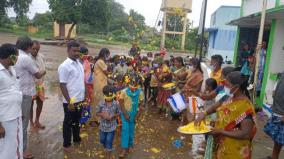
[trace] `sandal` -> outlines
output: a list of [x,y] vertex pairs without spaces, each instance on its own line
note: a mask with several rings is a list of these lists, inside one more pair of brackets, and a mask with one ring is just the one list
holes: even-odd
[[27,155],[23,155],[23,158],[26,159],[33,159],[35,157],[30,153],[25,154]]

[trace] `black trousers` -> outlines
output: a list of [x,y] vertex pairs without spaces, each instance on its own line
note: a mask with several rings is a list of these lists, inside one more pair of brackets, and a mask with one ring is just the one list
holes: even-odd
[[71,139],[73,134],[73,142],[79,142],[81,141],[80,134],[80,127],[79,123],[81,116],[82,112],[81,108],[76,106],[77,105],[80,103],[73,104],[75,105],[75,110],[71,112],[71,111],[68,110],[68,104],[64,103],[63,102],[64,112],[63,130],[63,138],[64,140],[63,145],[64,147],[68,147],[71,146]]
[[150,92],[150,86],[148,84],[144,84],[144,98],[145,104],[147,102],[148,98],[149,94],[148,96],[148,92]]
[[152,100],[154,101],[154,105],[157,106],[157,101],[158,91],[158,87],[150,87],[151,94],[152,96]]

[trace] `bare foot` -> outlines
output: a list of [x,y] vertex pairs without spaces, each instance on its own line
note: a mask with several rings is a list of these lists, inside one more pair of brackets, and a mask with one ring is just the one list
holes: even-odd
[[127,154],[127,150],[125,149],[123,149],[119,156],[119,159],[124,159],[125,158]]
[[128,153],[132,153],[134,149],[135,148],[131,147],[128,149]]
[[69,147],[63,147],[63,150],[67,153],[69,153],[73,151],[73,149],[70,145]]
[[46,127],[38,122],[36,122],[35,125],[36,128],[44,130],[42,129],[46,129],[44,128]]
[[32,128],[33,127],[34,129],[35,125],[33,122],[30,122],[30,127]]

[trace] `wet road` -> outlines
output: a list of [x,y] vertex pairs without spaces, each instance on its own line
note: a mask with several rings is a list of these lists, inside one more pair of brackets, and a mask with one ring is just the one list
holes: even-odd
[[[42,45],[41,52],[45,56],[47,63],[47,70],[48,72],[45,78],[46,89],[46,99],[41,117],[41,121],[46,127],[46,129],[39,131],[31,129],[29,135],[29,147],[37,159],[96,159],[103,158],[103,150],[99,143],[97,127],[86,129],[88,130],[82,133],[83,143],[79,146],[75,147],[74,152],[65,155],[62,149],[62,132],[63,110],[61,102],[62,97],[59,90],[58,85],[57,69],[60,63],[64,61],[67,55],[65,47],[50,46]],[[156,114],[157,110],[154,108],[149,108],[144,110],[143,116],[137,126],[135,145],[133,153],[127,158],[132,159],[189,159],[193,158],[191,151],[192,147],[191,136],[187,136],[183,141],[183,146],[180,148],[175,148],[172,144],[173,141],[181,138],[180,134],[176,132],[176,128],[179,126],[179,122],[170,121],[169,118]],[[260,159],[271,154],[273,142],[262,131],[263,125],[267,120],[264,118],[259,118],[258,123],[258,132],[254,142],[254,159]],[[16,41],[16,37],[6,34],[0,34],[0,43]],[[116,46],[111,46],[110,51],[119,53],[128,51],[127,49]],[[117,152],[119,151],[119,134],[116,134],[114,155],[117,156]],[[90,49],[92,53],[96,52],[104,46],[98,45],[94,49]],[[283,150],[280,158],[284,158]]]

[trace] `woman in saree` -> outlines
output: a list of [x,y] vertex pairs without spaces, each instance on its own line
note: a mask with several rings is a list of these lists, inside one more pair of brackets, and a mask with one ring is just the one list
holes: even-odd
[[173,72],[174,82],[175,80],[178,89],[181,90],[184,86],[186,82],[186,78],[188,73],[187,72],[186,68],[184,64],[183,59],[182,57],[176,57],[174,60],[174,65],[176,69],[177,70]]
[[199,59],[195,58],[193,58],[191,59],[192,67],[193,67],[191,72],[190,75],[187,76],[186,82],[184,86],[184,90],[193,90],[200,91],[201,89],[202,84],[203,80],[203,72],[201,68],[201,64]]
[[210,134],[214,136],[213,151],[205,156],[205,158],[226,159],[228,158],[233,159],[251,159],[252,149],[252,142],[254,135],[256,132],[254,107],[248,98],[244,94],[241,86],[244,81],[242,77],[240,72],[236,71],[228,74],[225,81],[225,91],[227,95],[217,102],[214,106],[210,107],[203,112],[199,114],[196,120],[196,124],[200,123],[206,116],[215,112],[217,113],[217,119],[213,130]]
[[[92,110],[92,114],[96,114],[96,107],[102,99],[103,101],[104,99],[102,91],[103,87],[107,85],[108,74],[106,61],[108,61],[110,56],[110,52],[109,49],[105,48],[104,48],[102,49],[101,49],[98,56],[98,60],[96,62],[94,68],[94,79],[93,83],[94,91],[94,102]],[[95,115],[93,120],[98,121],[97,117]]]
[[[186,82],[182,90],[183,94],[187,97],[193,96],[192,95],[190,92],[193,91],[200,92],[201,90],[202,85],[203,81],[203,72],[201,68],[201,64],[199,59],[195,58],[192,58],[191,61],[192,65],[192,69],[191,73],[187,76]],[[189,107],[186,111],[188,112],[183,112],[183,125],[185,125],[191,121],[195,120],[194,119],[194,117],[190,112]]]

